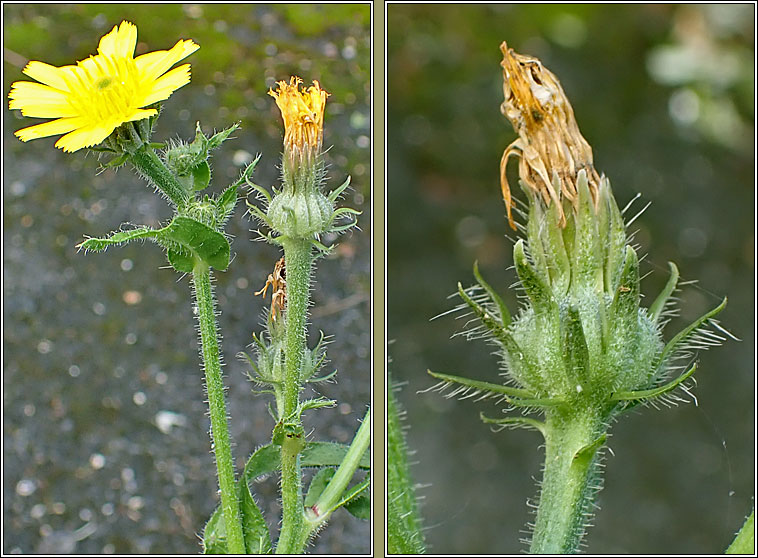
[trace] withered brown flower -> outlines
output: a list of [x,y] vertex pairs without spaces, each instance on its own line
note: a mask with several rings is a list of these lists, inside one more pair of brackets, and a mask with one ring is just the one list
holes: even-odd
[[281,259],[277,261],[271,274],[268,275],[266,282],[262,289],[254,293],[256,295],[266,296],[266,292],[270,284],[272,288],[272,298],[270,312],[270,318],[272,322],[276,322],[277,316],[281,316],[284,311],[286,303],[286,285],[285,260],[283,256]]
[[556,76],[535,57],[518,54],[504,42],[499,46],[503,54],[503,81],[504,101],[501,106],[501,111],[512,124],[519,137],[507,147],[502,157],[500,166],[501,186],[510,226],[516,229],[511,210],[513,202],[506,174],[506,167],[510,155],[520,157],[519,170],[520,179],[528,187],[541,196],[546,204],[556,203],[560,214],[560,225],[565,226],[562,198],[567,198],[576,208],[577,200],[577,174],[582,169],[586,169],[590,191],[595,202],[600,178],[594,167],[591,147],[581,134],[576,123],[573,110]]

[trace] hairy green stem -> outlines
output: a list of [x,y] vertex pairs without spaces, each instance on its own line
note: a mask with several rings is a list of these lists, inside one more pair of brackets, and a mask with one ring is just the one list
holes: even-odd
[[305,520],[303,529],[299,532],[299,537],[289,548],[289,553],[301,554],[311,536],[315,533],[327,522],[335,508],[342,504],[341,499],[360,462],[370,445],[371,423],[371,412],[369,408],[348,450],[334,475],[314,505],[305,511]]
[[240,511],[235,482],[235,475],[229,435],[218,339],[210,274],[210,270],[206,264],[198,261],[195,265],[193,272],[194,293],[196,300],[206,384],[210,415],[212,445],[215,457],[228,550],[232,554],[245,554],[245,548],[240,517]]
[[387,396],[387,511],[387,551],[391,554],[424,554],[426,550],[419,516],[415,489],[410,476],[407,454],[407,447],[401,424],[401,417],[393,388],[392,377],[388,375]]
[[603,425],[597,414],[585,406],[580,412],[549,411],[545,423],[545,463],[539,503],[530,553],[537,554],[569,554],[577,551],[586,527],[588,510],[597,487],[593,486],[593,481],[600,482],[596,476],[598,465],[596,454],[603,431]]
[[370,443],[371,421],[371,411],[369,408],[359,428],[349,449],[334,475],[314,505],[313,510],[321,522],[325,521],[338,503],[357,468]]
[[281,447],[281,468],[282,526],[276,549],[276,554],[294,554],[299,553],[297,548],[305,530],[304,525],[302,486],[302,478],[299,454],[297,450],[291,451],[285,448],[286,444]]
[[147,145],[143,145],[131,155],[131,160],[135,167],[144,175],[150,178],[156,187],[169,198],[176,207],[181,208],[187,203],[188,197],[186,192],[157,155],[152,148]]
[[[301,368],[306,345],[306,318],[308,305],[312,263],[313,259],[311,241],[306,239],[282,238],[285,257],[286,283],[286,310],[284,400],[284,417],[297,430],[301,425],[301,419],[297,411],[301,386]],[[302,445],[286,439],[282,445],[281,456],[282,473],[281,482],[282,508],[282,526],[276,550],[278,554],[291,554],[297,552],[305,530],[302,488],[302,477],[299,456]]]

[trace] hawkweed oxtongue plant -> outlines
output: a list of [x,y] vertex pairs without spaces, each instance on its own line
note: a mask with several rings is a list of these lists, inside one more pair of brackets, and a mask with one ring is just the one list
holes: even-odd
[[[210,185],[209,153],[227,139],[236,125],[207,139],[198,125],[195,139],[191,143],[173,142],[168,146],[151,143],[151,134],[161,109],[159,104],[190,80],[189,64],[170,68],[200,47],[190,40],[180,40],[171,50],[151,52],[134,58],[138,29],[125,20],[101,39],[96,54],[74,65],[58,67],[35,61],[29,63],[23,72],[39,82],[14,82],[10,94],[10,109],[20,109],[24,116],[56,119],[20,130],[15,134],[23,141],[65,133],[55,144],[68,153],[88,148],[111,157],[105,167],[118,167],[128,163],[170,202],[176,214],[167,225],[159,229],[129,226],[102,238],[88,238],[78,245],[83,251],[100,251],[135,240],[150,239],[165,249],[169,263],[178,272],[191,275],[211,423],[211,444],[215,457],[224,526],[229,553],[243,553],[254,546],[252,542],[245,543],[243,520],[247,532],[253,516],[248,501],[239,501],[229,437],[211,273],[211,269],[225,270],[229,266],[230,246],[223,229],[237,202],[237,188],[250,178],[255,162],[245,170],[241,178],[217,196],[199,193]],[[159,155],[155,148],[166,148]]]
[[[282,164],[282,185],[272,193],[259,186],[253,186],[265,208],[249,203],[251,213],[271,230],[264,238],[283,249],[284,255],[275,265],[264,286],[257,294],[264,295],[271,287],[271,305],[266,317],[266,335],[255,336],[256,358],[247,357],[253,371],[251,379],[274,396],[275,404],[270,411],[275,422],[271,444],[257,451],[273,452],[281,470],[282,518],[276,553],[287,554],[301,553],[312,536],[327,522],[333,511],[342,506],[361,518],[369,513],[369,476],[348,489],[357,468],[368,468],[367,450],[370,440],[370,410],[366,414],[350,448],[327,442],[309,442],[306,438],[302,415],[307,410],[334,406],[336,402],[322,397],[301,400],[300,395],[306,384],[329,380],[334,374],[317,375],[326,360],[324,335],[313,349],[307,347],[307,316],[314,263],[317,257],[330,251],[320,240],[323,234],[344,232],[357,225],[354,219],[338,224],[343,216],[359,214],[355,209],[335,207],[337,199],[349,184],[349,179],[329,194],[324,194],[325,162],[322,148],[324,112],[328,95],[315,80],[309,88],[301,88],[301,79],[293,77],[289,83],[281,81],[268,93],[275,99],[283,118],[285,131]],[[318,467],[304,495],[302,467]]]
[[544,437],[545,460],[530,548],[531,553],[571,553],[578,550],[594,507],[594,499],[602,484],[602,463],[609,427],[616,418],[636,406],[666,404],[682,401],[675,389],[690,395],[685,381],[696,371],[695,351],[719,344],[725,332],[713,318],[724,308],[727,299],[665,342],[663,328],[675,312],[673,295],[679,278],[676,266],[670,262],[670,280],[648,308],[641,307],[639,261],[607,178],[594,169],[591,147],[579,132],[572,109],[556,77],[535,58],[518,54],[502,43],[505,103],[500,108],[520,136],[505,150],[501,163],[501,184],[510,226],[517,229],[511,210],[513,204],[505,170],[510,155],[520,157],[520,183],[528,198],[525,224],[517,224],[523,235],[515,244],[512,255],[525,303],[514,317],[474,264],[475,286],[465,290],[459,283],[460,309],[474,313],[465,333],[469,338],[487,337],[499,350],[505,386],[431,371],[441,381],[436,387],[450,396],[496,398],[521,414],[503,418],[481,417],[488,424],[535,429]]

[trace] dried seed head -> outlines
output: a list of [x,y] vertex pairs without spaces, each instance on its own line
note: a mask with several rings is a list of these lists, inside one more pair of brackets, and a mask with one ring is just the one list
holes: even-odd
[[565,196],[576,208],[578,203],[577,188],[577,175],[580,170],[586,169],[589,186],[593,201],[597,203],[600,178],[594,167],[591,147],[581,134],[575,120],[573,110],[557,78],[536,58],[516,53],[503,42],[500,47],[504,57],[502,62],[504,101],[501,106],[501,111],[509,120],[520,137],[507,147],[501,160],[501,186],[510,225],[516,229],[511,213],[512,201],[506,174],[507,159],[512,155],[520,157],[519,174],[523,183],[542,197],[546,204],[556,203],[560,214],[560,227],[566,226],[561,199]]

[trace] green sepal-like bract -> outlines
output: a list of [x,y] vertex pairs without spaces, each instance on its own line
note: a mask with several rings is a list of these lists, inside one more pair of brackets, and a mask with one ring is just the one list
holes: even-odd
[[211,171],[208,161],[210,151],[218,147],[239,127],[239,122],[209,138],[205,136],[198,121],[196,128],[196,137],[190,144],[180,141],[172,141],[164,154],[165,164],[188,193],[205,189],[210,183]]
[[[640,404],[675,401],[674,389],[687,390],[686,382],[696,370],[692,352],[719,344],[724,338],[709,330],[727,300],[692,323],[664,344],[663,331],[680,274],[671,263],[671,278],[649,309],[641,307],[640,260],[627,238],[623,219],[613,196],[608,179],[602,176],[597,190],[591,193],[584,169],[577,176],[577,196],[573,203],[565,199],[562,208],[567,220],[562,227],[556,202],[547,205],[542,198],[526,189],[530,203],[524,238],[517,240],[512,253],[524,304],[517,314],[511,314],[496,291],[483,279],[476,263],[473,271],[478,285],[467,290],[458,285],[458,295],[475,317],[467,323],[468,338],[486,337],[499,348],[506,385],[430,372],[440,383],[430,389],[447,390],[447,396],[478,400],[494,398],[525,413],[543,413],[544,421],[521,416],[497,418],[482,416],[484,422],[501,427],[537,428],[545,437],[547,458],[541,493],[542,500],[536,520],[532,552],[557,553],[575,551],[585,530],[589,503],[601,485],[599,462],[609,426],[616,416]],[[573,519],[561,518],[561,509],[575,509]],[[561,186],[554,176],[555,190]]]

